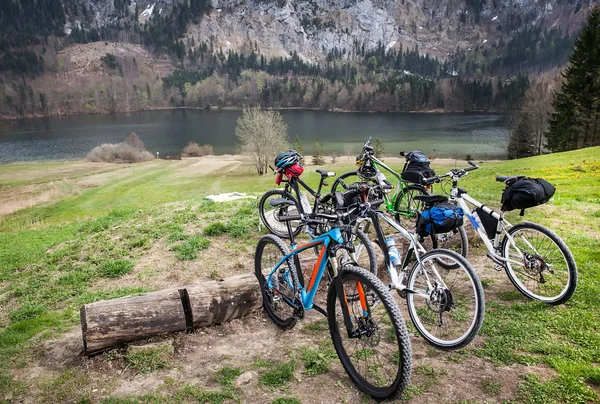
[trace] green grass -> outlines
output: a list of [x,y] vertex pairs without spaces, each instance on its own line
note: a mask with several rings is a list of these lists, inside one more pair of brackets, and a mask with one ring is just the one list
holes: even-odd
[[[6,366],[0,372],[0,393],[22,394],[22,385],[11,378],[10,371],[19,363],[26,362],[32,341],[55,336],[78,325],[77,313],[81,304],[151,291],[145,277],[134,273],[135,264],[158,244],[172,250],[178,260],[196,260],[215,236],[227,237],[227,253],[249,251],[259,235],[256,200],[219,204],[201,200],[207,194],[236,191],[257,195],[276,187],[271,176],[258,177],[248,168],[208,175],[186,175],[186,162],[154,161],[140,165],[76,169],[72,163],[25,163],[0,166],[0,185],[6,189],[80,178],[91,173],[113,171],[114,177],[110,182],[68,194],[58,201],[23,210],[0,219],[0,292],[9,309],[0,323],[0,358]],[[508,282],[486,282],[486,318],[476,347],[440,356],[450,362],[462,363],[474,354],[500,366],[520,364],[552,368],[557,377],[523,378],[518,401],[534,403],[547,398],[556,402],[573,402],[598,399],[600,351],[600,249],[600,147],[513,161],[481,164],[481,168],[461,179],[460,186],[486,205],[499,208],[503,185],[494,181],[495,175],[519,174],[545,178],[556,186],[556,195],[550,203],[527,211],[523,219],[514,211],[507,216],[514,223],[524,220],[538,222],[556,231],[571,249],[577,262],[580,277],[577,292],[566,305],[550,307],[523,299]],[[284,386],[293,379],[295,362],[278,364],[257,360],[261,384],[267,386]],[[190,387],[186,400],[229,400],[233,394],[223,386],[223,391],[207,391]],[[315,347],[303,362],[316,372],[324,368],[324,361]],[[132,402],[169,402],[163,395],[135,397]],[[305,324],[304,329],[313,333],[327,330],[326,323]],[[318,184],[318,175],[308,168],[303,178],[310,185]],[[354,168],[345,160],[334,168],[339,174]],[[440,166],[433,162],[433,168],[441,174],[455,164]],[[409,395],[424,391],[426,386],[411,386]],[[427,374],[415,374],[421,378],[432,379]]]
[[304,362],[304,373],[310,376],[314,376],[329,371],[330,362],[338,357],[330,341],[327,341],[316,348],[306,348],[302,349],[302,359]]
[[292,397],[280,397],[275,399],[270,403],[273,404],[301,404],[301,402],[299,399]]
[[173,251],[175,251],[178,259],[183,261],[196,259],[198,252],[207,248],[210,246],[210,240],[202,237],[197,234],[191,238],[179,244],[172,247]]
[[128,366],[135,371],[144,374],[153,372],[159,369],[169,368],[169,355],[167,347],[158,347],[153,349],[135,350],[136,351],[130,350],[125,356],[125,360]]
[[226,366],[221,369],[215,373],[213,377],[217,382],[223,386],[229,386],[233,384],[233,382],[242,372],[240,368],[234,368]]
[[117,259],[119,260],[108,261],[103,263],[100,267],[100,272],[103,277],[110,278],[118,278],[127,274],[130,273],[133,268],[134,264],[129,260]]
[[286,384],[294,379],[294,373],[296,362],[293,360],[288,362],[276,364],[273,364],[271,368],[260,375],[259,379],[259,383],[265,386],[272,387],[280,387]]

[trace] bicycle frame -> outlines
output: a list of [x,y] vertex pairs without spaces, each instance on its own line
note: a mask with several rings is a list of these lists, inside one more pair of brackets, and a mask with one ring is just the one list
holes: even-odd
[[[372,210],[369,215],[370,221],[374,226],[379,242],[382,246],[385,264],[391,279],[393,287],[424,298],[430,300],[430,294],[407,289],[405,285],[402,284],[402,280],[399,274],[404,272],[410,263],[412,256],[414,253],[418,265],[422,266],[420,258],[420,254],[426,252],[425,248],[419,243],[415,236],[381,211]],[[391,264],[389,253],[386,247],[385,238],[379,219],[382,220],[391,226],[404,237],[411,241],[406,254],[403,260],[400,272],[394,268]],[[434,289],[427,271],[423,271],[429,290]],[[437,279],[443,283],[443,280],[435,267],[432,268]],[[444,283],[443,287],[447,287]]]
[[[288,254],[281,259],[269,274],[267,280],[268,288],[274,289],[271,283],[273,276],[289,258],[295,259],[299,253],[311,248],[322,245],[321,251],[313,269],[307,289],[300,285],[293,285],[289,272],[285,276],[287,284],[291,286],[293,291],[299,291],[302,308],[304,310],[314,309],[326,316],[328,315],[324,310],[314,303],[314,298],[324,274],[329,260],[332,270],[332,274],[336,287],[340,303],[346,302],[347,308],[347,298],[341,284],[341,280],[338,274],[338,266],[337,261],[330,247],[336,244],[341,244],[345,241],[339,228],[334,228],[328,232],[313,239],[308,243],[296,247]],[[369,315],[368,307],[365,293],[360,283],[358,283],[357,288],[362,309],[365,316]],[[345,324],[349,337],[353,337],[352,331],[353,327],[348,310],[342,310]],[[282,296],[286,303],[292,307],[296,306],[293,301],[289,301],[283,294]],[[324,258],[327,252],[327,259]]]
[[305,214],[304,208],[301,202],[301,193],[299,185],[300,185],[314,197],[315,201],[313,207],[313,212],[317,212],[321,195],[320,193],[322,188],[324,184],[324,178],[322,177],[318,187],[317,191],[315,191],[303,181],[297,177],[293,177],[288,180],[282,180],[286,182],[286,184],[284,188],[284,192],[292,194],[289,189],[291,187],[292,191],[296,194],[295,197],[297,200],[299,206],[300,213]]
[[378,171],[380,166],[395,177],[398,181],[395,193],[393,195],[390,199],[387,193],[383,192],[383,196],[387,211],[392,214],[397,214],[408,217],[414,217],[411,212],[401,211],[403,210],[397,211],[395,209],[395,203],[398,198],[402,199],[404,196],[403,190],[410,183],[402,179],[401,175],[388,166],[382,161],[373,156],[369,158],[371,158],[373,165]]
[[[468,195],[464,190],[460,189],[455,185],[453,185],[450,200],[462,208],[469,221],[481,239],[488,250],[488,257],[498,264],[503,265],[508,262],[519,265],[523,265],[523,261],[518,261],[508,258],[503,258],[499,252],[501,244],[502,233],[515,248],[522,259],[523,257],[519,248],[517,248],[512,237],[507,230],[512,226],[504,217],[504,212],[498,213]],[[499,221],[495,232],[496,236],[492,242],[487,235],[481,223],[476,220],[467,204],[467,202],[489,214]],[[524,240],[533,251],[536,249],[526,240]]]

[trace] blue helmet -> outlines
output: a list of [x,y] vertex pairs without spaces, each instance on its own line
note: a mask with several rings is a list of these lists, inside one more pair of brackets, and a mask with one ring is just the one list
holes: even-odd
[[299,162],[303,157],[295,150],[289,150],[291,151],[281,153],[275,158],[274,163],[276,167],[284,169],[293,165]]

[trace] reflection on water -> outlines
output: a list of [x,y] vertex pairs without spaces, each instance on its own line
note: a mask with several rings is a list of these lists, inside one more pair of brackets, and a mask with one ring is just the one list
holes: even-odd
[[[114,115],[96,115],[69,117],[58,117],[0,122],[0,163],[20,161],[75,159],[84,157],[91,148],[103,143],[115,143],[121,141],[131,132],[137,132],[152,153],[170,154],[179,153],[186,143],[192,140],[200,144],[212,144],[216,153],[236,153],[237,147],[234,130],[240,111],[218,111],[170,110]],[[309,154],[317,137],[323,142],[326,152],[336,151],[339,155],[350,145],[354,155],[369,136],[380,137],[386,145],[385,153],[396,154],[402,150],[420,149],[431,155],[442,157],[504,158],[508,132],[504,117],[500,115],[476,114],[371,114],[292,110],[284,110],[282,114],[289,128],[290,142],[297,133],[303,142],[305,154]]]

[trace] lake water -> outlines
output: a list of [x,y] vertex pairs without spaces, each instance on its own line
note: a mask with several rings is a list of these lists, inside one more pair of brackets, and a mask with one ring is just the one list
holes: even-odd
[[[84,158],[90,149],[103,143],[116,143],[121,141],[131,132],[137,133],[152,153],[158,152],[162,155],[177,154],[191,140],[201,144],[207,143],[212,145],[217,154],[237,153],[238,146],[234,132],[236,121],[242,111],[230,111],[167,110],[114,115],[95,115],[68,117],[58,117],[12,121],[0,121],[0,162],[77,159]],[[364,142],[369,136],[382,138],[386,146],[385,152],[390,154],[417,149],[438,157],[465,158],[468,154],[477,159],[504,158],[509,133],[504,116],[487,114],[430,114],[420,113],[398,114],[380,114],[344,113],[298,110],[283,110],[282,114],[288,126],[290,143],[298,133],[304,146],[305,154],[309,154],[318,135],[327,153],[334,151],[341,155],[347,145],[351,145],[353,154],[357,153]]]

